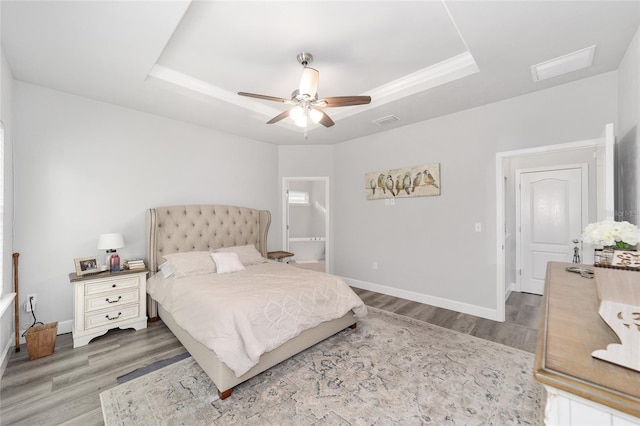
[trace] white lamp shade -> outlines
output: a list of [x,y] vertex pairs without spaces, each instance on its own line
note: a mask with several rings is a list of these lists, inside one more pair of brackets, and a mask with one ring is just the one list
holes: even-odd
[[308,111],[308,113],[309,117],[313,123],[317,124],[322,118],[323,117],[323,113],[317,109],[311,108]]
[[312,98],[316,95],[317,91],[318,84],[319,78],[319,72],[313,68],[305,67],[302,74],[299,87],[299,93],[302,95],[308,95]]
[[306,127],[307,123],[307,118],[304,109],[298,105],[290,110],[289,114],[290,116],[298,127]]
[[106,234],[100,234],[99,237],[97,249],[104,250],[108,250],[121,248],[125,247],[122,235],[119,233],[110,233]]

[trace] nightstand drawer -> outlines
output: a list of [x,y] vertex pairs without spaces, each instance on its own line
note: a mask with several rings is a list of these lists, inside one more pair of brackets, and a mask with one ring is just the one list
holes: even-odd
[[85,329],[89,329],[108,325],[112,325],[116,328],[118,323],[128,319],[137,318],[139,315],[139,304],[134,304],[110,310],[104,310],[98,313],[90,314],[85,315]]
[[85,294],[87,296],[99,293],[112,291],[116,289],[133,288],[133,287],[137,288],[139,286],[140,282],[139,278],[134,276],[129,277],[123,277],[101,281],[100,282],[90,283],[85,284]]
[[139,292],[137,288],[133,288],[117,292],[113,292],[86,297],[85,302],[85,312],[89,312],[111,307],[117,307],[132,303],[137,303],[139,300]]

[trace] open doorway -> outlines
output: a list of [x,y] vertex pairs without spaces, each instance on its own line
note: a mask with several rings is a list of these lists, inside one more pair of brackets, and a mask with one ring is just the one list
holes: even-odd
[[329,240],[329,177],[284,177],[283,182],[283,239],[285,250],[293,254],[289,261],[290,264],[303,268],[324,272],[330,271]]
[[[516,265],[515,184],[515,170],[571,163],[589,163],[589,187],[592,193],[587,222],[613,219],[614,207],[614,133],[613,124],[607,124],[600,138],[561,144],[497,153],[496,158],[496,268],[496,295],[497,299],[496,312],[497,321],[505,321],[505,302],[511,291],[516,290],[516,277],[519,271]],[[584,247],[582,263],[592,262],[593,247]]]

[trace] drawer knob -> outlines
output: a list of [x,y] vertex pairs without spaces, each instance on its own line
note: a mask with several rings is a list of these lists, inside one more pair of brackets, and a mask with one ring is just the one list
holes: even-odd
[[112,288],[115,288],[116,286],[116,284],[112,284]]
[[110,321],[115,320],[117,320],[122,314],[120,311],[117,316],[113,317],[109,317],[109,315],[106,315],[105,318],[106,318]]
[[110,303],[110,304],[119,302],[121,300],[122,296],[117,296],[119,297],[115,300],[110,300],[108,297],[104,300],[109,303]]

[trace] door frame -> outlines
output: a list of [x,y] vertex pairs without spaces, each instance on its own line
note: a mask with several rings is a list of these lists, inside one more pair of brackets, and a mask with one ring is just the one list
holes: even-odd
[[[586,225],[588,220],[589,200],[589,188],[588,163],[577,163],[572,164],[553,166],[521,169],[516,169],[514,182],[519,195],[515,197],[515,204],[516,248],[516,281],[514,290],[519,292],[522,290],[521,286],[522,272],[522,257],[523,251],[521,246],[522,242],[521,219],[521,180],[522,174],[565,170],[570,169],[580,169],[581,173],[581,216],[582,228]],[[581,245],[581,253],[582,251],[582,242]]]
[[288,251],[289,247],[288,216],[289,215],[288,196],[289,182],[309,181],[325,183],[325,208],[326,212],[325,217],[325,272],[331,272],[331,247],[330,240],[331,236],[330,231],[330,211],[330,182],[328,176],[323,176],[319,177],[282,177],[282,242],[283,250]]
[[522,156],[553,152],[568,151],[579,149],[604,147],[604,158],[602,162],[598,161],[598,172],[603,171],[603,177],[605,184],[602,189],[599,185],[599,176],[597,180],[597,190],[604,193],[602,199],[599,195],[596,200],[597,206],[598,220],[612,218],[614,214],[613,158],[614,152],[614,128],[612,123],[605,125],[603,135],[599,138],[574,142],[501,152],[496,153],[496,296],[496,321],[505,321],[506,301],[510,292],[506,290],[505,279],[505,270],[506,266],[505,257],[505,211],[506,205],[505,194],[505,160]]

